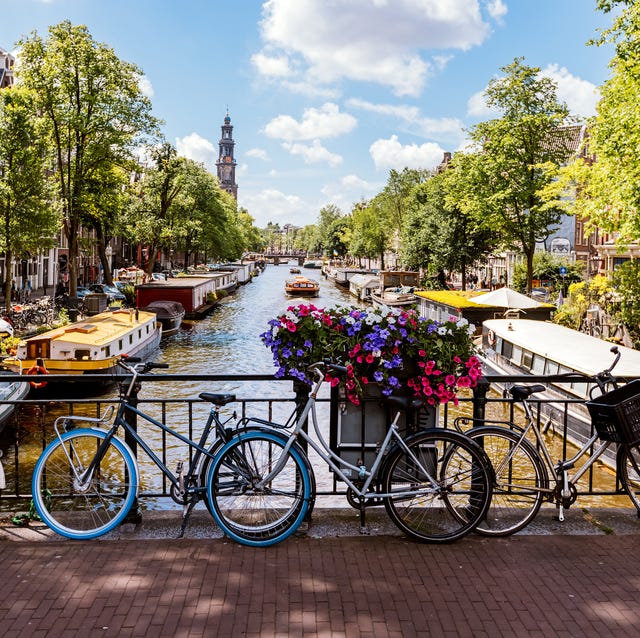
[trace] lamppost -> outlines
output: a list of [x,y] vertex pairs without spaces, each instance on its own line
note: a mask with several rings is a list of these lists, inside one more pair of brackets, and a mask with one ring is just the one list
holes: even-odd
[[107,265],[108,270],[111,275],[112,278],[113,276],[113,267],[112,262],[113,250],[110,244],[108,244],[105,249],[105,254]]

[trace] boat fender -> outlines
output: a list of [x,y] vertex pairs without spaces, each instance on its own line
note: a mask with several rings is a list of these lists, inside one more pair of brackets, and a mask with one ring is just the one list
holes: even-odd
[[[28,375],[45,375],[50,374],[44,365],[34,364],[26,373]],[[47,385],[47,381],[31,381],[30,384],[32,388],[38,389],[43,388]]]
[[496,339],[495,333],[493,330],[489,330],[488,333],[488,342],[490,346],[494,346],[495,345]]

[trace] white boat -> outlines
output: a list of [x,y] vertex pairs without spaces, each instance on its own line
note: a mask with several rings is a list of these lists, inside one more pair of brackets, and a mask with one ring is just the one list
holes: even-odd
[[3,429],[16,408],[16,404],[12,403],[5,403],[8,401],[20,401],[26,397],[30,389],[29,382],[9,381],[2,380],[2,375],[11,374],[15,374],[7,370],[0,370],[0,433]]
[[[482,333],[482,361],[486,374],[529,375],[546,376],[575,373],[591,376],[608,368],[614,361],[611,343],[551,322],[522,319],[493,319],[483,322]],[[561,430],[563,426],[565,407],[567,414],[567,437],[577,444],[583,444],[591,435],[591,420],[583,401],[589,398],[590,389],[596,384],[568,380],[545,384],[549,390],[534,395],[545,400],[557,399],[558,403],[540,403],[540,410]],[[612,374],[622,378],[632,378],[640,376],[640,351],[618,345],[621,357]],[[568,400],[577,401],[569,404],[561,403]]]
[[371,297],[374,307],[379,308],[384,306],[395,307],[409,306],[417,303],[417,298],[414,292],[419,285],[419,273],[412,271],[380,271],[379,276],[379,281],[377,289],[371,293]]
[[349,281],[349,293],[361,301],[371,301],[371,295],[379,286],[379,278],[377,274],[368,274],[355,274]]
[[[48,383],[44,375],[49,374],[74,376],[86,374],[105,374],[105,386],[113,382],[118,371],[117,362],[121,356],[146,357],[158,347],[162,333],[162,328],[155,313],[131,309],[122,309],[102,313],[28,338],[18,343],[16,355],[3,359],[3,365],[15,373],[31,375],[30,384],[33,388],[42,389],[48,386],[55,386],[54,390],[60,390],[64,382]],[[78,391],[85,385],[89,391],[94,388],[88,384],[78,384]]]

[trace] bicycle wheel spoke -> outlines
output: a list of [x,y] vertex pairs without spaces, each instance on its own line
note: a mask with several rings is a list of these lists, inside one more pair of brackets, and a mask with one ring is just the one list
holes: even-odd
[[284,440],[280,437],[255,431],[244,434],[224,446],[214,459],[207,480],[207,491],[212,513],[223,531],[239,542],[254,545],[269,545],[284,539],[294,531],[303,519],[310,499],[310,477],[300,453],[292,449],[287,453],[281,470],[265,482],[277,465],[284,450]]
[[64,437],[64,442],[54,441],[43,453],[34,471],[32,486],[34,502],[41,518],[57,533],[72,538],[92,538],[110,531],[124,519],[135,497],[137,477],[134,462],[128,451],[120,442],[112,441],[99,464],[88,477],[84,477],[85,470],[89,467],[105,435],[101,431],[79,430]]
[[487,507],[491,493],[488,465],[480,450],[471,441],[456,433],[443,430],[442,432],[421,434],[407,440],[408,450],[398,450],[385,469],[383,479],[384,504],[390,517],[405,533],[419,540],[433,542],[448,542],[459,538],[472,531]]

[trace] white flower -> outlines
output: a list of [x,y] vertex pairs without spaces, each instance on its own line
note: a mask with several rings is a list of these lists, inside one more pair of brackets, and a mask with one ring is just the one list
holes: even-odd
[[462,317],[463,318],[459,318],[456,323],[457,328],[462,328],[467,326],[469,322],[468,321],[466,318]]

